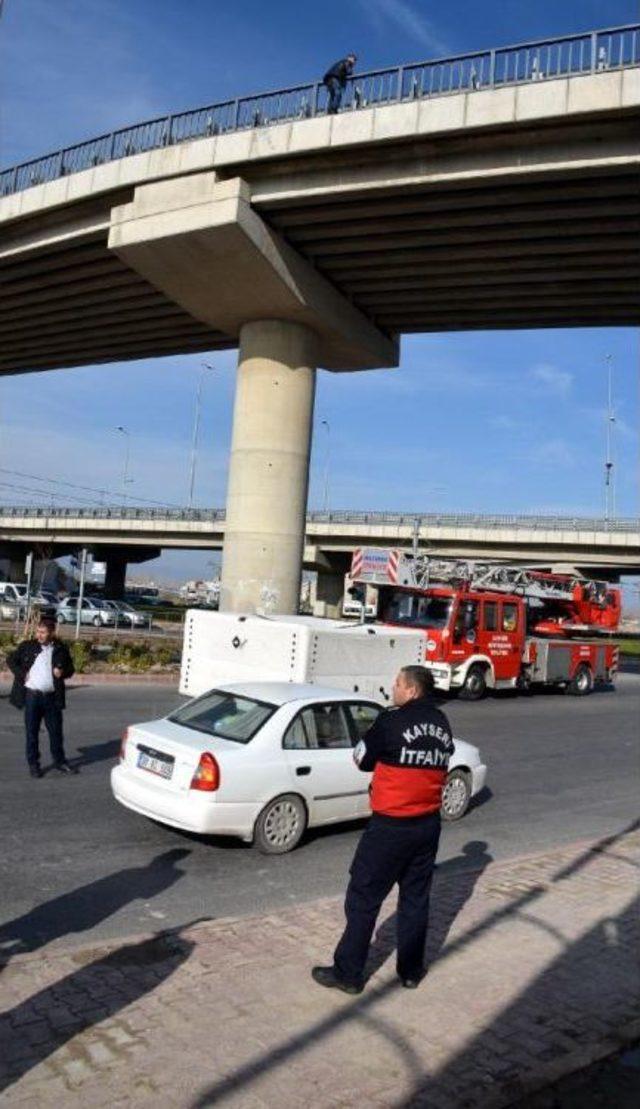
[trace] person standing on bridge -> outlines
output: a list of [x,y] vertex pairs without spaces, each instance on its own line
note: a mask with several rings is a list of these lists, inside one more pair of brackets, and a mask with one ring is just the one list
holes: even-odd
[[64,750],[63,721],[62,713],[65,706],[65,680],[74,674],[74,667],[69,650],[55,635],[56,625],[52,618],[42,617],[37,626],[35,639],[25,640],[7,658],[7,666],[15,677],[9,701],[18,709],[24,709],[26,736],[26,756],[31,776],[37,779],[43,777],[40,765],[39,735],[43,718],[49,735],[51,754],[55,769],[61,773],[76,774],[77,770],[68,764]]
[[398,673],[393,688],[394,710],[383,710],[353,753],[360,770],[373,772],[371,787],[372,818],[359,843],[350,870],[350,880],[345,899],[346,928],[336,948],[332,966],[315,966],[311,975],[318,984],[356,995],[363,990],[365,965],[373,930],[383,901],[397,882],[399,889],[397,913],[397,973],[404,988],[416,988],[424,976],[424,955],[428,921],[429,896],[441,828],[440,807],[449,761],[454,748],[449,720],[434,704],[432,672],[420,666],[406,666]]
[[325,74],[322,83],[328,88],[328,97],[327,114],[336,114],[339,110],[344,90],[348,79],[352,76],[357,57],[354,53],[350,53],[344,58],[335,63]]

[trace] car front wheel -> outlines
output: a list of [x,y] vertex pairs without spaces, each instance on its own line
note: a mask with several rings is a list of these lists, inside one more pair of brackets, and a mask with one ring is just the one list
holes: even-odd
[[471,782],[469,774],[459,769],[455,769],[449,773],[443,790],[442,797],[441,818],[446,821],[454,821],[460,819],[467,811],[471,798]]
[[274,799],[265,806],[255,823],[254,844],[262,854],[284,854],[294,849],[301,840],[307,825],[307,816],[305,807],[300,797],[293,794],[285,794]]
[[58,613],[56,617],[56,619],[57,623],[61,625],[65,623],[66,622],[65,617],[62,613]]

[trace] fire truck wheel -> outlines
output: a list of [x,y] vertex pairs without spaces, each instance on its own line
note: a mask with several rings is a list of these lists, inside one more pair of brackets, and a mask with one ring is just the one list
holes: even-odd
[[307,823],[307,813],[302,799],[297,794],[287,794],[277,797],[267,804],[260,814],[256,822],[254,834],[254,844],[262,854],[284,854],[294,849],[304,834]]
[[587,664],[580,664],[577,669],[572,680],[568,683],[567,692],[575,696],[585,696],[592,692],[593,686],[593,678],[591,670]]
[[460,690],[460,699],[470,701],[480,700],[486,693],[487,689],[486,672],[485,668],[477,663],[469,668],[463,685]]
[[443,791],[442,797],[441,818],[446,821],[454,821],[460,819],[468,809],[471,797],[471,785],[469,775],[461,769],[454,769],[448,776]]
[[523,668],[518,677],[516,683],[516,689],[519,694],[527,696],[533,694],[531,676],[529,670]]

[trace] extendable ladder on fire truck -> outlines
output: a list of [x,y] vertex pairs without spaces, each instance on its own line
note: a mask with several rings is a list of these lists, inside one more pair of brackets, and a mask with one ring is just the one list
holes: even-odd
[[388,551],[376,549],[356,551],[351,573],[353,579],[376,585],[393,584],[425,590],[431,585],[444,584],[459,588],[515,594],[527,599],[543,601],[554,600],[568,602],[574,601],[576,587],[580,587],[584,597],[596,603],[603,604],[610,586],[606,582],[569,575],[540,571],[518,565],[449,558],[436,558],[426,555],[414,556],[396,549]]

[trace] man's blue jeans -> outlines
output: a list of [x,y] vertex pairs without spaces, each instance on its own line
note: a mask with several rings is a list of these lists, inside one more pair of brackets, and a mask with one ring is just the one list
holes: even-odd
[[327,114],[335,114],[338,112],[341,102],[343,89],[338,78],[333,77],[327,79],[326,84],[329,94],[327,110]]
[[59,765],[65,762],[62,716],[62,711],[56,703],[55,693],[47,693],[26,689],[25,716],[26,738],[26,756],[28,764],[33,767],[39,766],[40,759],[39,744],[39,737],[40,727],[43,719],[49,736],[51,755],[54,764]]

